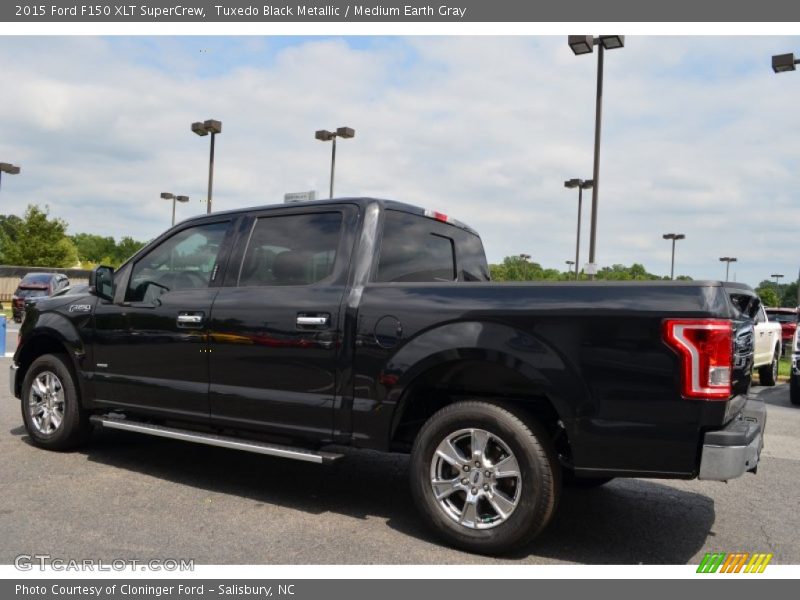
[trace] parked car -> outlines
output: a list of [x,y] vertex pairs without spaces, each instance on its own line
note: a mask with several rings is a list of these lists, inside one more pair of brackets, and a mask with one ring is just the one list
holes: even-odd
[[361,198],[261,207],[200,216],[180,223],[146,246],[119,268],[99,267],[91,274],[89,292],[40,300],[28,311],[10,369],[11,394],[22,400],[22,417],[32,444],[57,451],[81,444],[93,427],[123,430],[322,464],[344,458],[335,446],[410,453],[411,494],[423,518],[449,544],[480,553],[505,553],[534,539],[554,516],[563,481],[598,486],[616,477],[728,480],[757,470],[765,425],[765,403],[747,396],[753,367],[753,320],[731,300],[735,296],[745,307],[758,300],[754,290],[742,284],[688,281],[493,283],[478,233],[446,215],[395,202]]
[[42,297],[51,296],[69,286],[69,279],[65,274],[57,273],[42,273],[37,272],[26,274],[22,279],[12,297],[12,315],[15,322],[21,322],[24,316],[26,303],[33,302]]
[[780,324],[782,329],[782,353],[785,354],[791,352],[793,338],[798,322],[798,310],[795,308],[766,308],[766,312],[769,320]]
[[800,405],[800,329],[796,329],[792,340],[791,349],[790,388],[790,399],[793,405]]

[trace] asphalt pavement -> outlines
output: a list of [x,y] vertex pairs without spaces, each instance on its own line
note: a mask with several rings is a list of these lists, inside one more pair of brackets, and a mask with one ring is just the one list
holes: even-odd
[[442,546],[426,528],[413,507],[407,483],[407,457],[362,451],[347,451],[345,460],[323,466],[123,432],[97,431],[88,446],[70,453],[48,452],[31,446],[21,422],[19,402],[8,394],[8,357],[0,362],[0,561],[8,565],[18,554],[46,554],[65,559],[194,559],[197,564],[560,564],[698,564],[705,552],[773,552],[773,564],[800,564],[800,512],[797,505],[800,486],[800,409],[789,404],[787,384],[753,390],[768,403],[766,445],[757,475],[748,474],[729,483],[635,479],[617,480],[594,490],[565,489],[555,519],[539,538],[516,555],[496,559],[464,553]]

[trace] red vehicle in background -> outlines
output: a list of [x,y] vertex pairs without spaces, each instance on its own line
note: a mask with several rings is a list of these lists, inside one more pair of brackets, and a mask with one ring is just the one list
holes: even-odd
[[69,286],[69,279],[65,274],[57,273],[40,273],[29,273],[24,276],[20,282],[12,298],[12,315],[15,322],[21,322],[24,315],[26,302],[34,301],[39,298],[44,297],[51,296]]
[[798,310],[795,308],[766,308],[766,312],[770,321],[776,322],[780,323],[782,330],[782,347],[784,350],[788,348],[791,349],[793,337],[798,324]]

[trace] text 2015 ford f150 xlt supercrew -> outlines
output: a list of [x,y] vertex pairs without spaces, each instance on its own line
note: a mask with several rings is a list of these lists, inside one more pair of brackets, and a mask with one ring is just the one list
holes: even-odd
[[757,468],[765,423],[764,403],[747,399],[753,361],[753,325],[742,311],[756,295],[746,286],[713,282],[491,284],[481,240],[472,229],[441,214],[382,199],[342,199],[263,207],[201,216],[178,224],[137,253],[115,273],[105,266],[94,271],[89,292],[41,300],[25,315],[10,381],[32,442],[44,448],[61,449],[77,445],[95,427],[121,429],[321,463],[337,459],[336,445],[409,452],[412,493],[423,516],[450,544],[477,552],[500,553],[530,541],[552,518],[563,480],[591,486],[619,476],[727,480]]

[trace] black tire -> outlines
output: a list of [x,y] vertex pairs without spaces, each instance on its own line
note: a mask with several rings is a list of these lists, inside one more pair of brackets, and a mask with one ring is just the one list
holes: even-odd
[[[533,419],[522,419],[508,408],[486,402],[466,401],[450,405],[437,412],[425,423],[415,441],[411,454],[410,479],[412,494],[418,509],[440,537],[453,546],[468,551],[492,555],[506,553],[525,545],[544,529],[553,516],[561,488],[561,469],[550,439],[545,430]],[[440,445],[458,435],[470,436],[464,430],[476,430],[488,434],[485,457],[492,451],[496,458],[488,459],[481,468],[462,474],[465,465],[459,469],[444,463],[436,451]],[[441,479],[456,482],[446,499],[437,500],[433,490],[432,477],[437,464],[450,468],[452,473]],[[475,521],[465,526],[456,520],[459,511],[463,520],[467,514],[468,489],[482,496],[475,503]],[[505,475],[495,478],[491,470],[510,457],[516,461],[518,476]],[[499,501],[507,502],[512,495],[516,504],[505,516],[495,508]],[[445,508],[444,503],[457,503],[463,494],[464,499],[461,511]],[[467,461],[472,464],[473,438],[470,437]],[[458,455],[466,458],[466,451]],[[460,486],[466,480],[469,486]]]
[[[82,410],[74,376],[67,362],[68,358],[62,355],[48,354],[36,359],[26,373],[21,390],[21,410],[26,429],[33,443],[37,446],[52,450],[66,450],[74,448],[84,442],[92,429],[84,410]],[[49,409],[47,405],[47,396],[40,391],[31,391],[38,378],[48,380],[48,374],[54,376],[53,384],[46,389],[52,390],[53,398]],[[54,416],[60,415],[59,425],[55,425]],[[36,409],[32,405],[32,401],[36,403]]]
[[614,479],[613,477],[577,477],[572,469],[563,468],[562,475],[563,486],[579,489],[589,489],[602,486]]
[[776,349],[771,363],[759,368],[759,380],[761,385],[770,387],[776,385],[777,379],[779,356],[779,351]]
[[799,376],[794,375],[790,377],[790,400],[792,404],[796,405],[800,405],[800,385]]

